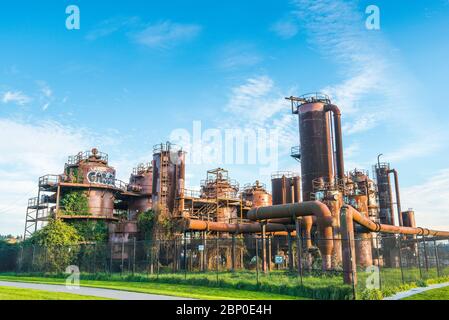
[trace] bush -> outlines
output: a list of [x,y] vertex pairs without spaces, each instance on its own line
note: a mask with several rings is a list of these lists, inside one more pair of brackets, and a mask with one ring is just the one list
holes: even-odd
[[62,271],[70,264],[77,255],[78,243],[81,239],[75,228],[65,223],[58,219],[54,220],[50,220],[48,224],[36,232],[24,243],[25,245],[30,244],[38,247],[39,254],[34,262],[41,269],[52,271]]
[[377,289],[366,289],[362,291],[359,298],[362,300],[382,300],[383,298],[383,294],[381,290]]
[[89,220],[85,221],[71,221],[66,223],[75,228],[78,234],[82,239],[82,241],[91,242],[107,242],[108,238],[108,228],[107,224],[103,221],[92,221]]
[[85,193],[81,191],[75,191],[65,194],[61,200],[61,203],[64,214],[69,215],[89,215],[88,199]]

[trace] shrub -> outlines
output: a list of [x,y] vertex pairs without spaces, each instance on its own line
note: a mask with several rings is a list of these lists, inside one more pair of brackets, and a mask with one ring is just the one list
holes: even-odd
[[366,289],[362,291],[359,298],[362,300],[382,300],[383,298],[383,294],[381,290],[377,289]]
[[65,194],[61,200],[62,209],[65,215],[90,215],[89,210],[88,201],[87,197],[85,193],[81,191],[75,191]]

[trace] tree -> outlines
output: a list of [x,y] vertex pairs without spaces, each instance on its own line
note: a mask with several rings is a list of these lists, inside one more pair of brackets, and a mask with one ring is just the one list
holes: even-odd
[[150,209],[142,213],[138,216],[138,227],[141,232],[143,235],[145,240],[149,240],[153,238],[152,237],[154,227],[155,215],[154,211]]
[[27,244],[31,244],[39,248],[38,255],[35,260],[38,265],[46,271],[64,271],[72,262],[78,251],[78,244],[82,239],[75,228],[65,223],[59,219],[54,220],[50,220],[48,224],[33,234],[26,242]]

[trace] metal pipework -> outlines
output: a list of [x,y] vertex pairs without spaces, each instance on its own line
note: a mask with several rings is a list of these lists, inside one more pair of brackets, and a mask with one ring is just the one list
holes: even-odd
[[339,109],[336,105],[331,104],[327,104],[324,111],[333,113],[334,125],[334,131],[336,151],[336,155],[337,177],[342,181],[344,181],[344,169],[343,146],[342,138],[341,119],[341,113]]
[[[207,221],[199,220],[187,219],[183,219],[184,224],[184,230],[207,231],[222,232],[239,234],[237,233],[261,233],[263,224],[261,223],[227,223]],[[290,226],[286,225],[267,223],[265,231],[268,232],[284,232],[293,231],[296,227],[292,225]]]
[[398,217],[398,221],[400,226],[404,226],[403,222],[401,206],[400,193],[399,189],[399,185],[398,172],[397,173],[396,169],[393,169],[389,171],[389,175],[391,173],[395,174],[394,175],[395,186],[396,202]]
[[[318,246],[322,255],[323,261],[323,269],[327,270],[331,269],[331,261],[333,246],[333,233],[334,219],[328,207],[320,201],[308,201],[299,203],[263,207],[250,210],[247,215],[248,219],[255,221],[283,218],[287,218],[308,217],[311,223],[313,220],[311,216],[315,216],[319,235]],[[309,237],[307,247],[311,246],[311,241]]]
[[341,210],[341,229],[343,244],[343,262],[344,282],[348,284],[357,283],[356,262],[354,240],[354,221],[373,232],[378,232],[394,234],[417,235],[427,236],[429,235],[441,237],[449,237],[449,231],[444,231],[432,230],[418,227],[416,228],[381,224],[371,220],[349,205],[344,205]]

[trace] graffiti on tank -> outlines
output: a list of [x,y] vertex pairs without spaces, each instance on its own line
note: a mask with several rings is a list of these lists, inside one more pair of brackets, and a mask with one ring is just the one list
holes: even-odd
[[89,171],[87,175],[88,182],[94,184],[115,185],[115,174],[110,172],[95,171]]

